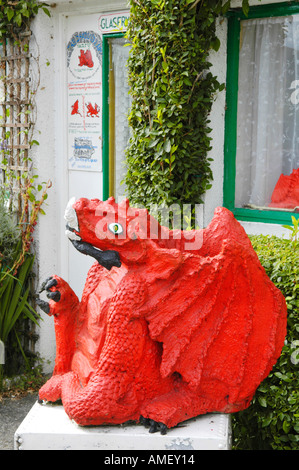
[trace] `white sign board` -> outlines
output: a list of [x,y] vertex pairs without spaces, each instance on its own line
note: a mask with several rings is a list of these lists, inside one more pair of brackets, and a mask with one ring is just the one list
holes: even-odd
[[98,15],[89,15],[82,17],[75,17],[69,18],[68,25],[67,57],[68,87],[68,161],[70,170],[93,171],[101,171],[102,149],[101,141],[102,135],[102,39],[97,30]]
[[127,31],[127,29],[130,13],[128,10],[123,12],[118,12],[102,15],[101,14],[98,21],[99,31],[103,34],[108,34]]

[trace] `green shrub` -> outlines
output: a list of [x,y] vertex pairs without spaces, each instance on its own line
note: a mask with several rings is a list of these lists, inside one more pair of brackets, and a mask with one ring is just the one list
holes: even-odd
[[269,375],[259,387],[249,408],[233,415],[232,422],[233,428],[234,448],[242,450],[299,450],[299,312],[299,243],[295,226],[293,230],[293,239],[289,240],[271,236],[258,235],[250,237],[254,248],[269,277],[282,292],[286,300],[288,312],[287,335],[281,356]]
[[[219,50],[220,41],[216,33],[216,20],[227,13],[232,1],[212,0],[130,0],[130,19],[127,34],[131,46],[128,64],[128,74],[132,104],[129,116],[129,124],[131,128],[131,137],[126,154],[126,174],[125,179],[127,195],[133,205],[140,205],[150,209],[156,205],[160,207],[166,206],[203,203],[203,196],[212,185],[213,176],[211,166],[211,141],[210,114],[213,102],[218,92],[225,88],[212,73],[210,52]],[[247,16],[249,9],[249,0],[242,0],[243,11]]]
[[131,11],[128,35],[132,44],[128,66],[130,87],[133,100],[129,121],[132,131],[132,136],[127,153],[127,168],[126,185],[131,203],[149,206],[155,204],[159,206],[191,202],[195,203],[202,202],[201,196],[209,186],[212,176],[207,153],[210,148],[208,117],[215,93],[221,86],[209,71],[208,54],[215,40],[215,12],[190,7],[192,2],[187,0],[159,2],[148,0],[138,3],[133,0],[131,4]]
[[6,207],[6,203],[4,195],[0,190],[0,266],[2,272],[3,266],[12,266],[16,251],[16,250],[20,237],[21,233],[16,220],[15,219],[13,214],[8,211]]
[[30,247],[28,240],[29,235],[31,243],[33,229],[37,216],[33,209],[31,214],[30,223],[24,224],[22,219],[18,220],[17,214],[10,210],[7,197],[5,199],[5,191],[0,187],[0,340],[5,347],[5,365],[0,364],[0,390],[2,389],[3,383],[3,378],[14,366],[18,362],[17,357],[13,354],[16,348],[27,366],[28,361],[22,345],[20,328],[22,333],[25,319],[37,324],[38,315],[31,305],[31,285],[32,271],[34,260],[34,255],[28,251]]

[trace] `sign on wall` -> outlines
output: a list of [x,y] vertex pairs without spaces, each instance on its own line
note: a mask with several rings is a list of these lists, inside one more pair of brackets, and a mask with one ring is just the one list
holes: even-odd
[[129,18],[129,11],[111,13],[74,16],[69,16],[67,22],[67,48],[66,52],[67,64],[67,84],[68,88],[67,107],[68,145],[68,170],[95,171],[102,171],[102,35],[126,31]]
[[108,14],[100,15],[98,22],[99,30],[102,34],[122,32],[126,31],[127,29],[129,18],[129,11],[122,12],[116,12]]
[[88,171],[101,171],[102,107],[102,39],[98,29],[98,15],[87,15],[89,16],[69,18],[68,25],[67,59],[68,103],[67,107],[68,119],[68,161],[69,169]]

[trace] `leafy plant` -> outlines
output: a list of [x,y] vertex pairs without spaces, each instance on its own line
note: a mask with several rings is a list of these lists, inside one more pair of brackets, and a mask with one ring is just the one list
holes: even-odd
[[0,262],[1,268],[7,266],[11,265],[12,261],[14,258],[16,247],[20,237],[20,231],[18,226],[16,222],[12,216],[7,210],[5,206],[6,202],[4,194],[0,195]]
[[[203,194],[210,188],[213,177],[210,165],[211,159],[208,154],[211,144],[209,115],[215,97],[224,87],[211,72],[210,52],[219,50],[220,42],[216,35],[216,19],[228,10],[231,3],[217,0],[143,0],[130,0],[130,20],[127,35],[131,45],[128,67],[132,101],[129,123],[132,129],[132,135],[126,155],[127,173],[125,179],[128,196],[133,204],[147,207],[177,204],[198,204],[203,202]],[[248,13],[248,1],[243,0],[243,12]]]
[[292,224],[293,224],[292,226],[288,225],[283,225],[284,228],[286,228],[291,231],[291,237],[293,240],[294,244],[296,244],[298,240],[299,232],[299,219],[297,219],[293,216],[291,216]]
[[[29,182],[26,187],[27,191],[23,192],[24,204],[24,208],[19,221],[16,215],[9,211],[7,201],[4,197],[0,198],[0,306],[0,339],[5,346],[12,332],[13,332],[16,338],[18,346],[26,364],[27,359],[15,326],[21,317],[30,319],[33,323],[37,324],[38,315],[32,307],[30,303],[30,293],[31,289],[30,282],[31,275],[34,260],[34,256],[30,252],[30,247],[32,240],[32,235],[37,219],[40,208],[46,196],[46,191],[40,201],[32,199],[29,215],[29,201],[32,193],[28,191],[31,187]],[[0,389],[3,376],[3,366],[0,365]]]
[[48,4],[43,2],[39,2],[35,0],[0,0],[0,37],[4,36],[9,37],[17,38],[18,33],[29,29],[30,23],[33,18],[38,12],[41,8],[49,17],[50,13],[48,9]]
[[[13,330],[16,336],[17,342],[26,364],[28,362],[25,354],[23,350],[21,342],[16,329],[14,329],[16,322],[22,317],[28,317],[33,323],[38,324],[38,316],[34,309],[31,306],[28,300],[30,289],[29,280],[34,259],[33,255],[27,254],[22,264],[19,268],[15,276],[13,276],[5,271],[1,273],[0,290],[0,340],[5,344]],[[3,373],[0,365],[0,390],[2,386],[1,377]]]
[[[5,345],[12,331],[16,336],[17,342],[24,359],[26,363],[26,356],[24,352],[16,330],[14,327],[18,320],[24,317],[37,324],[38,315],[31,305],[29,301],[31,287],[29,282],[31,275],[34,259],[30,249],[33,241],[33,233],[38,219],[39,213],[43,211],[41,207],[47,197],[47,191],[51,183],[46,184],[45,188],[39,185],[37,189],[33,186],[32,180],[28,179],[20,189],[21,196],[23,197],[23,210],[19,218],[13,212],[9,211],[7,201],[4,197],[0,198],[0,225],[2,221],[0,232],[0,339]],[[42,188],[44,189],[40,199],[37,199],[36,192]],[[3,368],[0,364],[0,380],[3,375]],[[9,187],[9,178],[7,184]]]
[[[16,325],[25,318],[36,324],[38,317],[29,300],[31,288],[30,283],[34,258],[31,252],[34,231],[39,214],[43,212],[42,206],[47,197],[47,191],[52,183],[39,184],[35,186],[37,175],[32,175],[31,169],[32,163],[29,154],[19,151],[17,157],[19,165],[23,167],[23,171],[21,175],[16,171],[14,146],[8,147],[7,140],[14,141],[10,130],[3,126],[5,134],[1,143],[1,186],[0,210],[0,340],[6,345],[11,342],[11,335],[13,334],[26,364],[28,364],[28,359],[23,349]],[[0,36],[6,38],[11,44],[29,49],[27,42],[22,40],[22,33],[30,30],[31,21],[41,8],[49,16],[51,16],[46,3],[33,0],[6,1],[0,0]],[[22,114],[26,115],[26,129],[18,132],[18,140],[23,132],[26,136],[26,146],[28,142],[31,147],[39,142],[30,138],[29,131],[33,133],[33,123],[28,119],[34,107],[32,101],[24,109],[16,111],[19,119]],[[11,86],[6,86],[6,101],[13,98]],[[6,118],[11,114],[8,106],[3,112],[2,120]],[[0,364],[0,388],[2,383],[3,371],[3,366]],[[20,67],[21,74],[25,72],[26,67]],[[18,199],[18,210],[14,207]],[[23,207],[20,214],[19,206]],[[19,190],[16,195],[16,186]],[[31,95],[35,94],[31,89]],[[18,96],[15,101],[19,100]]]
[[252,244],[269,277],[282,292],[286,300],[288,311],[286,342],[279,359],[269,375],[258,388],[251,405],[248,409],[234,415],[233,420],[234,445],[236,449],[248,450],[299,450],[299,444],[299,307],[299,244],[296,227],[290,227],[291,235],[290,240],[260,235],[251,237]]

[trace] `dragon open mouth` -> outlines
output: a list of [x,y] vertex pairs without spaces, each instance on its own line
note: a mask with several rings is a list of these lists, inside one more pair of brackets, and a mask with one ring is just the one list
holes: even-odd
[[114,250],[107,250],[103,251],[93,246],[92,244],[82,241],[81,237],[78,235],[79,229],[79,225],[77,215],[73,205],[75,202],[75,198],[71,198],[66,207],[64,217],[66,221],[66,234],[69,239],[77,250],[83,254],[90,256],[96,259],[100,265],[104,267],[109,270],[114,266],[119,268],[121,265],[120,257],[118,252]]

